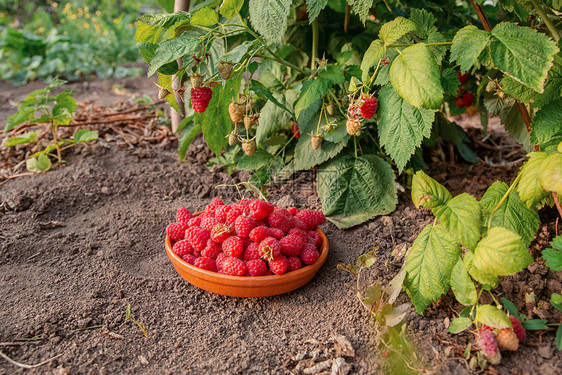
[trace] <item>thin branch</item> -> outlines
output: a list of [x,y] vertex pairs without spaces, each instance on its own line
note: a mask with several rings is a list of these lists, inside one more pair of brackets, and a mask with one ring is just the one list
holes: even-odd
[[559,214],[562,219],[562,207],[560,203],[559,199],[556,192],[552,192],[552,195],[556,206]]
[[29,365],[21,363],[18,362],[12,359],[2,352],[0,350],[0,356],[10,363],[18,367],[27,369],[31,369],[39,367],[52,361],[62,356],[64,354],[62,353],[61,353],[56,356],[44,361],[34,365]]

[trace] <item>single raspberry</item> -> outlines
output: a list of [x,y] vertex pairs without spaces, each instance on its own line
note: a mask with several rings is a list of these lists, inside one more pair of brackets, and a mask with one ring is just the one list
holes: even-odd
[[292,132],[293,136],[297,139],[299,139],[301,134],[300,135],[300,130],[298,125],[297,123],[293,121],[292,126]]
[[475,96],[472,93],[468,92],[464,94],[462,98],[463,106],[464,107],[470,106],[474,101],[475,100]]
[[287,233],[290,235],[295,235],[301,237],[302,241],[303,240],[307,239],[308,235],[308,228],[306,232],[304,230],[297,228],[293,228]]
[[293,207],[292,207],[287,210],[291,215],[291,216],[295,216],[299,211],[297,208]]
[[186,230],[186,238],[195,250],[202,251],[206,246],[207,242],[210,237],[208,232],[203,229],[199,227],[192,227]]
[[253,219],[260,220],[266,219],[269,215],[274,209],[274,205],[268,202],[261,200],[256,200],[249,205],[251,210],[250,215]]
[[184,239],[185,237],[187,226],[183,223],[170,223],[166,228],[166,234],[174,241],[178,241]]
[[477,344],[483,354],[490,364],[495,365],[499,364],[501,360],[501,355],[495,338],[493,332],[488,329],[481,329],[477,336]]
[[187,224],[192,217],[193,217],[191,213],[186,208],[182,207],[178,209],[176,215],[176,222],[181,223]]
[[246,107],[245,104],[235,103],[237,102],[232,102],[229,106],[229,112],[231,120],[235,123],[239,123],[242,122],[245,112]]
[[209,232],[211,232],[213,229],[218,223],[213,214],[213,216],[208,216],[202,219],[200,226],[200,227]]
[[463,84],[469,79],[469,74],[467,71],[465,74],[461,74],[461,72],[459,71],[457,72],[458,78],[460,83]]
[[203,269],[214,272],[217,272],[217,269],[215,260],[210,258],[204,257],[200,257],[195,260],[194,265],[195,266],[200,268]]
[[237,236],[243,239],[248,238],[249,235],[251,231],[256,225],[255,221],[251,218],[247,216],[241,215],[235,220],[234,228]]
[[309,265],[313,264],[316,262],[320,255],[318,251],[315,248],[311,247],[305,245],[302,250],[300,254],[300,257],[304,264]]
[[361,120],[358,118],[354,117],[350,117],[346,122],[346,130],[349,135],[355,136],[355,135],[359,136],[361,133]]
[[226,223],[227,214],[228,212],[231,208],[231,206],[227,205],[220,205],[222,206],[218,206],[215,211],[215,219],[220,223]]
[[282,238],[281,238],[279,242],[281,247],[281,253],[289,257],[294,256],[298,256],[301,251],[303,246],[303,242],[302,238],[297,235],[288,235]]
[[229,225],[234,226],[236,220],[244,211],[243,207],[239,205],[232,205],[230,210],[227,212],[226,219],[226,223]]
[[201,256],[210,258],[215,259],[222,251],[221,245],[217,243],[211,239],[208,239],[206,247],[200,252]]
[[254,260],[249,260],[245,263],[247,268],[248,274],[251,276],[262,276],[267,272],[268,268],[265,262],[261,259],[252,259]]
[[211,201],[208,205],[208,207],[216,207],[225,205],[223,201],[220,197],[216,197],[211,200]]
[[496,341],[499,348],[513,351],[517,351],[519,344],[519,340],[513,329],[506,328],[508,329],[501,329],[496,335]]
[[520,321],[519,321],[517,317],[511,315],[509,316],[511,323],[512,321],[513,330],[517,336],[517,337],[520,343],[521,342],[525,341],[526,337],[526,332]]
[[222,79],[227,81],[230,77],[233,70],[233,63],[228,61],[220,61],[217,68]]
[[269,261],[269,268],[273,274],[277,275],[281,275],[287,272],[288,268],[288,262],[287,258],[283,255],[280,255]]
[[191,100],[194,111],[201,113],[205,112],[212,97],[213,93],[211,89],[207,87],[201,87],[197,88],[191,88]]
[[309,229],[306,223],[296,216],[292,218],[291,223],[293,228],[297,228],[302,230],[308,232]]
[[222,261],[222,273],[229,275],[243,276],[247,272],[247,267],[245,263],[240,259],[236,257],[229,256]]
[[314,244],[317,248],[318,247],[322,244],[322,240],[318,232],[314,231],[310,231],[308,234],[308,236],[314,239]]
[[201,87],[204,77],[204,73],[203,75],[197,74],[199,73],[195,73],[190,75],[190,79],[192,87],[193,88],[197,88]]
[[232,227],[226,224],[216,224],[212,229],[210,233],[211,239],[217,243],[221,243],[225,241],[231,235],[233,231]]
[[458,108],[463,108],[464,106],[463,99],[462,97],[458,97],[455,99],[456,103],[456,104]]
[[188,263],[193,265],[196,259],[197,258],[193,255],[191,254],[187,254],[183,256],[182,259]]
[[219,253],[215,261],[216,262],[217,270],[220,271],[222,270],[223,262],[228,256],[223,252]]
[[260,252],[259,247],[259,243],[251,243],[244,251],[243,256],[243,260],[246,261],[257,259],[259,259],[261,255]]
[[256,200],[252,199],[240,199],[238,203],[241,206],[249,206]]
[[363,117],[367,119],[371,119],[376,113],[378,108],[378,101],[376,97],[366,97],[365,96],[363,105],[361,107],[361,113]]
[[201,223],[201,217],[199,216],[195,217],[194,217],[188,221],[188,227],[199,227]]
[[270,237],[274,237],[276,239],[280,239],[284,236],[284,232],[280,229],[276,228],[269,228],[269,235]]
[[243,242],[240,238],[235,236],[232,236],[228,238],[222,243],[222,248],[224,253],[229,256],[238,257],[239,257],[243,254],[244,250],[244,246]]
[[200,257],[200,251],[195,249],[193,249],[193,251],[192,256],[193,254],[196,258]]
[[254,242],[258,243],[262,241],[270,235],[270,231],[268,227],[261,225],[263,226],[258,226],[252,229],[249,235],[250,240]]
[[325,222],[325,218],[324,214],[320,211],[308,210],[302,210],[295,216],[300,219],[307,225],[310,230],[316,229],[317,227]]
[[184,255],[190,254],[193,252],[193,248],[187,240],[180,240],[173,245],[173,252],[177,255],[183,258]]
[[311,135],[311,145],[312,149],[316,150],[320,149],[323,143],[324,137],[320,135]]
[[275,228],[281,229],[284,233],[287,233],[291,228],[291,222],[290,218],[284,215],[278,211],[275,211],[269,215],[268,220],[270,227]]
[[251,156],[255,153],[256,147],[255,141],[252,139],[249,140],[241,142],[242,149],[245,154],[249,156]]
[[297,270],[303,267],[303,264],[300,258],[295,256],[291,257],[289,257],[287,258],[288,262],[288,272]]
[[280,208],[276,207],[274,208],[274,212],[275,212],[284,216],[288,218],[291,218],[292,216],[288,210],[284,208]]
[[259,245],[260,257],[261,257],[269,261],[277,257],[281,254],[281,247],[278,240],[272,237],[268,237],[262,241]]

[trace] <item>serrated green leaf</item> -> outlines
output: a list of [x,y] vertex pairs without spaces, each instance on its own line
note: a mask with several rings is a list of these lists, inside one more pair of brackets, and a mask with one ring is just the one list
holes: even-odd
[[217,24],[219,20],[219,16],[215,10],[207,7],[203,7],[192,15],[191,24],[196,25],[208,27],[212,26]]
[[403,17],[398,17],[393,20],[384,24],[381,28],[379,32],[379,38],[384,42],[384,46],[388,46],[399,40],[401,37],[410,32],[416,31],[417,28],[415,23]]
[[477,268],[474,264],[474,254],[471,252],[466,252],[464,256],[464,262],[467,270],[472,278],[480,283],[480,284],[490,286],[488,287],[495,288],[500,280],[494,275],[488,274]]
[[393,61],[389,72],[391,84],[397,92],[413,106],[420,108],[438,109],[442,104],[444,92],[440,82],[440,70],[429,48],[424,43],[418,43],[404,49]]
[[143,23],[147,25],[160,27],[165,28],[169,28],[177,22],[185,20],[190,20],[191,16],[188,12],[179,11],[178,12],[170,13],[147,15],[143,16],[139,19],[139,23]]
[[200,46],[200,40],[190,35],[183,35],[178,37],[167,40],[159,44],[154,53],[154,57],[150,60],[149,67],[148,76],[152,75],[161,67],[187,54],[191,53]]
[[12,137],[7,139],[6,142],[4,146],[7,147],[12,147],[21,144],[30,143],[35,142],[36,139],[38,134],[37,132],[29,132],[16,137]]
[[472,26],[467,26],[459,30],[453,39],[453,43],[451,47],[451,61],[456,61],[459,65],[462,72],[467,72],[477,62],[480,55],[484,50],[490,41],[490,33],[484,30],[480,30],[476,27],[471,25]]
[[257,32],[264,37],[267,43],[281,42],[287,28],[287,18],[291,9],[292,0],[250,0],[249,5],[250,21]]
[[309,22],[311,23],[317,18],[320,13],[321,10],[325,8],[328,3],[328,0],[306,0],[308,16],[309,16]]
[[368,16],[369,10],[373,4],[374,0],[347,0],[347,2],[350,6],[352,11],[356,14],[357,14],[362,23],[365,23],[367,16]]
[[562,324],[558,326],[556,333],[556,346],[559,351],[562,350]]
[[485,273],[497,276],[506,276],[514,274],[520,271],[533,262],[533,259],[519,235],[505,228],[499,227],[495,227],[490,229],[487,235],[478,244],[474,252],[474,265]]
[[479,203],[473,196],[466,193],[463,193],[447,201],[446,205],[440,205],[433,208],[432,211],[436,217],[446,228],[453,239],[470,249],[473,250],[480,239],[481,235],[480,231],[481,225],[481,208]]
[[562,312],[562,295],[557,293],[553,293],[552,292],[550,301],[553,307],[555,307],[558,311]]
[[332,85],[331,81],[321,78],[313,80],[305,81],[298,99],[295,105],[295,111],[297,115],[304,109],[309,107],[315,102],[325,96],[328,92]]
[[[448,50],[448,46],[444,44],[447,40],[445,38],[441,33],[434,29],[428,36],[424,43],[429,44],[436,44],[436,45],[427,46],[433,55],[437,64],[440,65]],[[443,45],[437,45],[438,43],[443,43]]]
[[380,39],[375,39],[370,45],[367,50],[366,50],[361,63],[362,79],[364,82],[368,82],[370,75],[370,69],[378,64],[381,59],[383,59],[386,53],[386,48],[383,43]]
[[506,94],[523,103],[528,103],[537,98],[540,94],[532,89],[524,85],[513,78],[505,74],[501,81],[501,90]]
[[451,275],[451,287],[454,293],[456,298],[461,304],[465,305],[469,305],[477,303],[477,294],[476,289],[474,283],[469,276],[465,265],[462,259],[460,257],[456,264],[453,268]]
[[[512,190],[499,206],[496,208],[508,190],[508,185],[500,181],[495,181],[487,190],[480,202],[482,207],[483,217],[482,222],[484,226],[506,228],[515,233],[521,236],[524,246],[528,246],[531,242],[538,229],[540,221],[536,209],[531,209],[524,204],[521,200],[516,190]],[[496,210],[492,213],[495,208]]]
[[159,72],[158,75],[158,85],[164,89],[168,90],[170,93],[165,98],[166,101],[171,108],[173,108],[176,112],[181,113],[180,107],[176,100],[176,95],[175,97],[173,86],[172,88],[173,75],[166,75]]
[[498,69],[540,93],[544,92],[544,85],[547,75],[548,70],[552,66],[554,55],[558,52],[558,48],[554,42],[547,36],[529,28],[520,26],[510,22],[502,22],[495,26],[491,33],[489,48],[494,67]]
[[447,331],[448,332],[452,334],[456,334],[464,331],[472,325],[472,321],[470,318],[466,317],[459,317],[453,319]]
[[223,16],[229,20],[231,19],[240,11],[244,4],[244,0],[224,0],[219,10],[219,13]]
[[457,93],[460,83],[458,76],[457,71],[450,68],[446,68],[442,73],[441,79],[441,83],[446,93],[451,94],[449,95],[455,96],[459,94]]
[[344,83],[345,79],[344,73],[343,72],[340,67],[337,66],[333,64],[330,64],[325,67],[325,69],[320,71],[318,75],[320,76],[318,77],[325,79],[329,81],[333,84],[335,85]]
[[547,320],[539,319],[531,319],[533,320],[523,321],[521,322],[523,327],[527,330],[548,330],[549,328],[547,325]]
[[343,155],[326,164],[318,171],[317,182],[317,191],[322,203],[323,212],[330,221],[340,228],[347,228],[361,223],[378,215],[387,214],[393,210],[397,203],[397,196],[394,172],[388,163],[374,155],[364,155],[356,158],[352,155]]
[[[292,108],[296,100],[296,93],[292,90],[286,90],[284,94],[271,94],[280,105],[278,105],[271,100],[268,100],[262,108],[260,112],[259,125],[256,131],[256,142],[261,143],[284,128],[291,127],[288,125],[292,117]],[[284,106],[287,110],[283,109]]]
[[558,271],[562,270],[562,236],[558,236],[550,243],[553,248],[549,248],[542,251],[542,257],[547,262],[545,263],[550,269],[554,271]]
[[189,146],[201,131],[201,126],[193,121],[193,116],[189,116],[183,120],[177,128],[181,128],[178,141],[178,154],[181,161],[185,160],[185,157]]
[[420,170],[413,176],[412,183],[412,200],[416,208],[423,207],[430,209],[445,205],[452,199],[451,193],[444,187],[424,172]]
[[521,320],[520,317],[520,315],[515,305],[510,301],[503,297],[501,297],[501,300],[503,305],[509,313],[509,314],[514,316],[518,319]]
[[52,164],[49,158],[46,154],[41,154],[36,157],[32,157],[26,160],[26,166],[29,171],[36,173],[42,173],[47,171],[51,169]]
[[[141,55],[149,65],[155,54],[157,48],[157,44],[144,42],[142,43],[137,43],[137,47]],[[157,69],[158,72],[167,75],[171,75],[177,73],[178,69],[178,65],[175,60],[163,65]]]
[[135,39],[137,43],[142,43],[146,42],[147,43],[154,44],[158,42],[161,36],[165,31],[163,27],[149,25],[141,22],[137,22],[137,29],[135,35]]
[[521,177],[517,186],[517,190],[520,198],[529,208],[535,208],[547,195],[543,189],[539,180],[539,174],[543,169],[543,161],[547,158],[548,154],[541,152],[532,152],[528,161],[524,163],[519,173],[520,173]]
[[506,313],[499,309],[493,306],[489,305],[482,305],[478,307],[477,317],[476,315],[476,321],[493,328],[501,329],[506,328],[512,328],[512,324]]
[[410,11],[410,20],[414,23],[416,28],[415,32],[420,38],[424,39],[428,37],[428,35],[437,30],[435,26],[436,20],[435,16],[424,9],[420,9],[412,8]]
[[540,146],[542,151],[546,151],[549,149],[555,149],[562,140],[562,97],[560,99],[553,101],[546,105],[537,112],[534,117],[531,126],[530,140],[532,143]]
[[451,271],[459,258],[460,252],[460,248],[449,235],[446,229],[440,225],[435,225],[429,224],[423,229],[414,242],[404,266],[407,276],[404,283],[404,287],[407,293],[410,297],[415,307],[418,314],[422,314],[425,309],[431,302],[436,300],[449,290]]
[[98,131],[94,131],[87,129],[78,129],[74,134],[73,138],[76,143],[93,141],[98,139]]
[[34,118],[34,112],[35,110],[32,106],[27,108],[19,108],[17,112],[6,120],[6,125],[3,132],[4,134],[13,129],[13,128]]
[[252,156],[244,155],[242,157],[238,162],[236,166],[237,169],[254,171],[266,166],[273,157],[271,154],[266,151],[262,150],[256,150]]

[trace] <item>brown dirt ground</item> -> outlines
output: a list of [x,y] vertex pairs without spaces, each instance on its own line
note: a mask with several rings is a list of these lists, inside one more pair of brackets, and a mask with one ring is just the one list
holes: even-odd
[[[64,155],[68,163],[45,174],[17,178],[0,187],[0,199],[12,208],[0,216],[0,288],[2,295],[0,314],[0,351],[19,362],[33,365],[58,355],[56,359],[28,372],[0,358],[0,374],[263,374],[287,374],[296,366],[291,358],[302,353],[308,361],[333,355],[332,335],[341,334],[351,342],[356,356],[345,358],[352,374],[384,374],[380,354],[375,350],[371,322],[345,284],[352,281],[350,275],[336,269],[337,263],[353,263],[359,255],[378,247],[378,264],[369,271],[366,281],[388,282],[402,266],[389,255],[397,244],[411,244],[424,225],[433,220],[429,211],[415,209],[407,193],[401,194],[397,211],[349,230],[339,230],[329,223],[322,226],[330,242],[330,256],[316,277],[303,288],[281,296],[247,299],[220,296],[198,289],[178,277],[164,251],[165,225],[173,220],[176,208],[183,206],[195,211],[202,209],[215,195],[231,202],[238,197],[233,189],[212,189],[217,185],[244,181],[248,175],[239,171],[230,176],[219,168],[207,169],[204,163],[211,155],[199,139],[190,148],[186,162],[179,163],[173,144],[140,153],[123,143],[100,141]],[[446,324],[461,308],[449,294],[419,317],[411,307],[408,317],[409,332],[418,343],[427,366],[443,374],[469,373],[459,359],[443,360],[445,347],[463,345],[472,340],[470,333],[453,336],[446,333]],[[504,374],[556,374],[562,367],[562,353],[556,350],[553,332],[530,332],[526,342],[516,353],[506,353],[501,364],[488,372]],[[429,154],[432,160],[430,173],[455,194],[466,191],[480,197],[494,179],[509,181],[518,170],[500,165],[452,163]],[[548,303],[551,292],[561,292],[562,274],[549,271],[540,260],[517,275],[503,279],[497,294],[513,301],[520,308],[524,308],[523,294],[528,286],[535,291],[543,309],[536,313],[556,322],[562,318]],[[106,106],[133,93],[156,95],[152,83],[142,77],[135,79],[90,81],[77,100],[90,100]],[[270,190],[273,202],[294,203],[299,207],[319,207],[309,174],[301,173],[286,185]],[[16,89],[0,83],[0,124],[14,111],[9,105],[42,84],[35,83]],[[555,211],[541,210],[542,225],[530,251],[536,258],[554,235]],[[131,304],[131,316],[146,326],[148,337],[133,323],[125,320],[126,305]],[[480,157],[493,161],[497,151],[477,150]],[[38,340],[23,343],[17,340],[34,337]],[[114,91],[115,83],[126,89]],[[408,302],[403,294],[398,301]]]

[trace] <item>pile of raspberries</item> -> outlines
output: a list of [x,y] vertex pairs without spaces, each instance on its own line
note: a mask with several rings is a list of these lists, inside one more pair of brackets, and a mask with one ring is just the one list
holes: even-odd
[[281,209],[266,201],[249,199],[244,199],[226,206],[220,198],[214,198],[200,215],[195,217],[185,208],[178,208],[176,216],[176,222],[169,224],[165,230],[173,243],[173,252],[192,265],[203,269],[228,275],[249,276],[281,275],[315,263],[320,256],[319,249],[323,241],[315,229],[326,221],[322,212],[310,210],[299,210],[295,208]]

